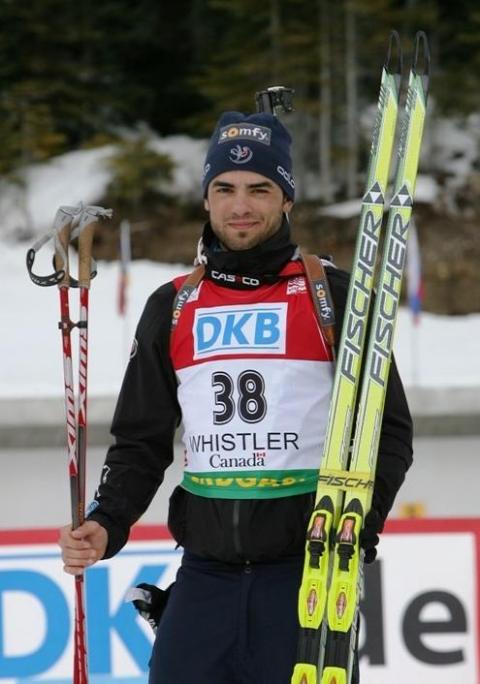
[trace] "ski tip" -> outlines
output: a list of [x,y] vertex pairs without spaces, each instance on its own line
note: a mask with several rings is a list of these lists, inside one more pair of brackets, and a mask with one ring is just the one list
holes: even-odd
[[428,41],[426,33],[422,30],[421,30],[416,33],[415,37],[414,56],[413,55],[412,71],[416,74],[420,76],[428,77],[430,72],[430,53]]
[[[389,37],[386,58],[384,64],[384,69],[389,73],[401,76],[403,67],[403,58],[400,37],[399,33],[394,28],[390,32]],[[395,54],[396,56],[396,64],[394,68],[390,65]]]

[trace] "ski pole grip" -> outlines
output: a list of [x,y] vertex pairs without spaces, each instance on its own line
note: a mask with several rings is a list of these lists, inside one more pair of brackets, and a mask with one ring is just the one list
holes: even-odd
[[68,250],[70,238],[70,232],[71,228],[70,224],[67,224],[58,232],[55,238],[56,242],[56,247],[54,257],[54,262],[56,271],[63,271],[64,275],[58,282],[59,287],[70,287],[69,261],[68,256]]
[[79,287],[89,287],[91,278],[91,257],[94,232],[96,222],[95,220],[84,227],[79,236],[78,244],[79,258]]

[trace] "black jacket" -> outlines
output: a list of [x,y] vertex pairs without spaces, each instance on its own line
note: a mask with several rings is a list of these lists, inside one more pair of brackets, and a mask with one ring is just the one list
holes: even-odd
[[[105,558],[118,552],[127,541],[130,528],[146,510],[162,482],[165,470],[172,463],[174,434],[181,420],[181,412],[177,399],[177,385],[169,354],[169,341],[172,306],[176,292],[173,283],[167,283],[152,294],[148,300],[138,326],[136,337],[138,347],[128,367],[115,411],[111,431],[116,441],[107,454],[103,475],[89,519],[96,520],[108,530],[109,542]],[[253,500],[212,499],[190,494],[179,485],[171,495],[168,525],[177,543],[189,551],[207,557],[232,562],[270,560],[287,555],[303,553],[307,523],[314,503],[315,493],[273,499]],[[373,500],[372,504],[383,523],[392,506],[397,492],[412,461],[412,423],[402,384],[394,360],[391,365],[386,397]],[[326,269],[335,307],[337,330],[341,330],[347,294],[349,276],[344,272],[328,265]]]

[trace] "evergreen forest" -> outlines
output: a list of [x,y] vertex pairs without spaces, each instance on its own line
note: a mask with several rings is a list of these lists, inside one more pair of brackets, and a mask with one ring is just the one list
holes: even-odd
[[[476,0],[266,0],[262,4],[255,0],[51,0],[0,0],[0,178],[15,182],[19,169],[65,152],[123,140],[127,131],[141,132],[124,155],[116,160],[125,175],[117,180],[117,204],[141,220],[154,193],[148,173],[168,175],[171,171],[168,158],[154,160],[141,144],[146,132],[162,136],[184,133],[194,138],[207,138],[220,112],[229,109],[253,112],[255,92],[270,85],[283,84],[295,90],[295,111],[285,121],[295,140],[294,156],[300,204],[298,215],[306,244],[312,240],[310,203],[327,204],[361,196],[369,148],[369,133],[364,114],[375,106],[389,32],[395,28],[402,38],[405,77],[411,61],[414,35],[420,28],[428,35],[432,60],[429,121],[448,119],[472,130],[480,149],[480,3]],[[454,199],[450,219],[467,227],[458,258],[478,248],[478,224],[480,213],[480,161],[478,157]],[[453,274],[447,260],[437,274],[439,254],[434,252],[434,238],[423,232],[420,237],[425,248],[426,272],[446,284]],[[198,218],[191,208],[180,213],[174,215],[185,224]],[[424,172],[433,172],[442,183],[442,168],[434,167],[424,158]],[[447,220],[443,208],[437,217],[426,211],[425,222]],[[310,197],[307,180],[314,176],[318,193]],[[128,157],[137,165],[137,173],[129,177]],[[164,219],[176,221],[171,209],[162,208]],[[338,226],[325,226],[324,238],[338,231]],[[143,185],[138,194],[130,192],[132,184]],[[141,242],[133,256],[143,256]],[[341,229],[351,238],[352,225]],[[331,247],[342,250],[332,236]],[[178,252],[166,256],[179,259]]]

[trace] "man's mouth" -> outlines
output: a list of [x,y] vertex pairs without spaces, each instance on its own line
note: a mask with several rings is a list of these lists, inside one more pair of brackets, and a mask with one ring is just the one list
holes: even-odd
[[229,221],[227,225],[232,228],[236,230],[247,230],[252,228],[257,225],[258,222],[254,220],[238,220],[234,221]]

